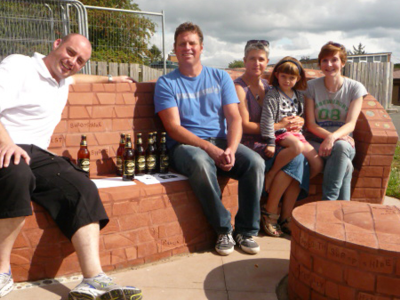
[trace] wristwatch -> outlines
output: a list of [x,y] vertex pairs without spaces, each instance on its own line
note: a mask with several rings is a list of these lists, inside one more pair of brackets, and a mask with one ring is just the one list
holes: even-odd
[[108,74],[107,77],[108,75],[108,83],[110,83],[114,80],[113,79],[112,75]]

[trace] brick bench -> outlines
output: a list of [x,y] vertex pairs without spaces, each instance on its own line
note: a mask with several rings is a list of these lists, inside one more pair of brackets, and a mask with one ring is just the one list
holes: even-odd
[[[99,189],[100,195],[110,218],[110,224],[101,232],[100,249],[101,261],[105,271],[128,267],[158,260],[182,253],[187,253],[211,248],[214,244],[216,236],[204,217],[202,210],[187,181],[181,181],[164,184],[146,185],[139,182],[135,186]],[[86,134],[91,157],[91,177],[115,174],[115,156],[121,132],[143,132],[146,137],[148,132],[163,130],[161,122],[154,113],[153,96],[155,83],[141,83],[139,84],[85,84],[71,86],[68,103],[63,112],[62,119],[56,128],[51,141],[50,151],[75,159],[79,146],[81,134]],[[354,162],[356,169],[353,180],[353,200],[376,203],[381,203],[385,193],[392,159],[397,139],[397,135],[390,118],[376,100],[369,96],[365,101],[355,132],[357,155]],[[13,248],[11,262],[15,281],[35,280],[60,276],[80,272],[77,257],[70,242],[61,233],[49,216],[40,206],[33,204],[34,215],[26,218],[26,223]],[[220,177],[220,184],[223,191],[223,204],[235,215],[237,209],[237,181]],[[309,197],[304,202],[318,200],[321,196],[321,177],[312,181]]]

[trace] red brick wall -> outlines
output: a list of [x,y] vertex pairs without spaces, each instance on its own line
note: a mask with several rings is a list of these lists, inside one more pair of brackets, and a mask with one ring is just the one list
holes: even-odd
[[[132,187],[100,189],[100,194],[110,218],[110,224],[102,231],[100,246],[102,263],[106,271],[149,262],[177,254],[211,247],[214,243],[215,236],[204,217],[198,202],[187,182],[176,182],[163,185],[146,186],[140,183]],[[91,155],[91,177],[115,173],[115,153],[117,149],[121,132],[135,134],[139,132],[147,133],[155,130],[162,131],[161,121],[154,115],[153,94],[155,83],[142,83],[140,84],[85,84],[71,86],[68,103],[63,112],[62,119],[54,132],[49,150],[61,155],[68,156],[74,160],[78,151],[81,134],[86,134]],[[370,96],[365,101],[354,135],[356,141],[357,155],[354,162],[356,170],[353,177],[353,200],[380,203],[384,196],[397,137],[397,133],[389,117],[377,101]],[[33,280],[80,272],[76,255],[70,243],[61,233],[47,214],[41,207],[34,205],[35,215],[26,219],[26,224],[18,238],[12,253],[12,265],[15,281]],[[234,214],[237,209],[237,182],[233,180],[222,180],[223,202]],[[310,196],[306,201],[321,200],[321,178],[319,177],[312,181],[310,188]],[[311,76],[320,76],[315,72]]]

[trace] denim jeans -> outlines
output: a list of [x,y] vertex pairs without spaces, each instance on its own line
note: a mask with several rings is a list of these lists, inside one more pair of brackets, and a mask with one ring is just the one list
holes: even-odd
[[[216,166],[213,159],[203,150],[197,147],[181,144],[179,144],[170,150],[171,165],[174,169],[188,177],[191,186],[196,196],[200,201],[207,219],[214,229],[219,234],[232,233],[231,218],[231,214],[223,205],[221,199],[222,195],[217,179],[217,173],[238,180],[239,184],[238,199],[239,197],[239,208],[235,218],[235,232],[254,236],[258,234],[260,219],[260,198],[264,181],[264,172],[265,168],[264,161],[257,153],[241,144],[240,143],[235,155],[235,163],[233,168],[227,172],[220,169]],[[226,140],[212,138],[207,140],[221,149],[225,149],[227,145]]]
[[352,174],[354,169],[352,163],[352,161],[355,155],[355,150],[347,141],[337,140],[334,145],[330,156],[324,157],[325,163],[323,178],[323,185],[322,189],[323,191],[322,200],[350,200]]

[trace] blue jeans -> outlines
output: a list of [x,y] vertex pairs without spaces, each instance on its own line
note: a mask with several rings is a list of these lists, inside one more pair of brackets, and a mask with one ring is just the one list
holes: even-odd
[[[221,199],[222,195],[217,179],[217,173],[232,178],[237,179],[239,183],[239,208],[235,218],[235,232],[248,235],[254,236],[258,234],[260,221],[260,198],[264,181],[264,173],[265,169],[264,160],[257,153],[241,144],[239,144],[235,157],[235,164],[233,168],[227,172],[220,169],[216,166],[213,159],[203,150],[197,147],[181,144],[179,144],[170,150],[171,165],[174,169],[188,177],[191,186],[196,196],[201,203],[204,212],[209,222],[218,234],[232,233],[231,218],[231,214],[223,205]],[[221,149],[225,149],[227,145],[226,140],[212,138],[207,140]]]
[[322,189],[323,193],[322,198],[324,200],[350,200],[352,174],[354,169],[352,163],[352,161],[355,156],[355,150],[347,141],[337,140],[334,145],[330,156],[324,157],[325,163],[323,178],[323,184]]

